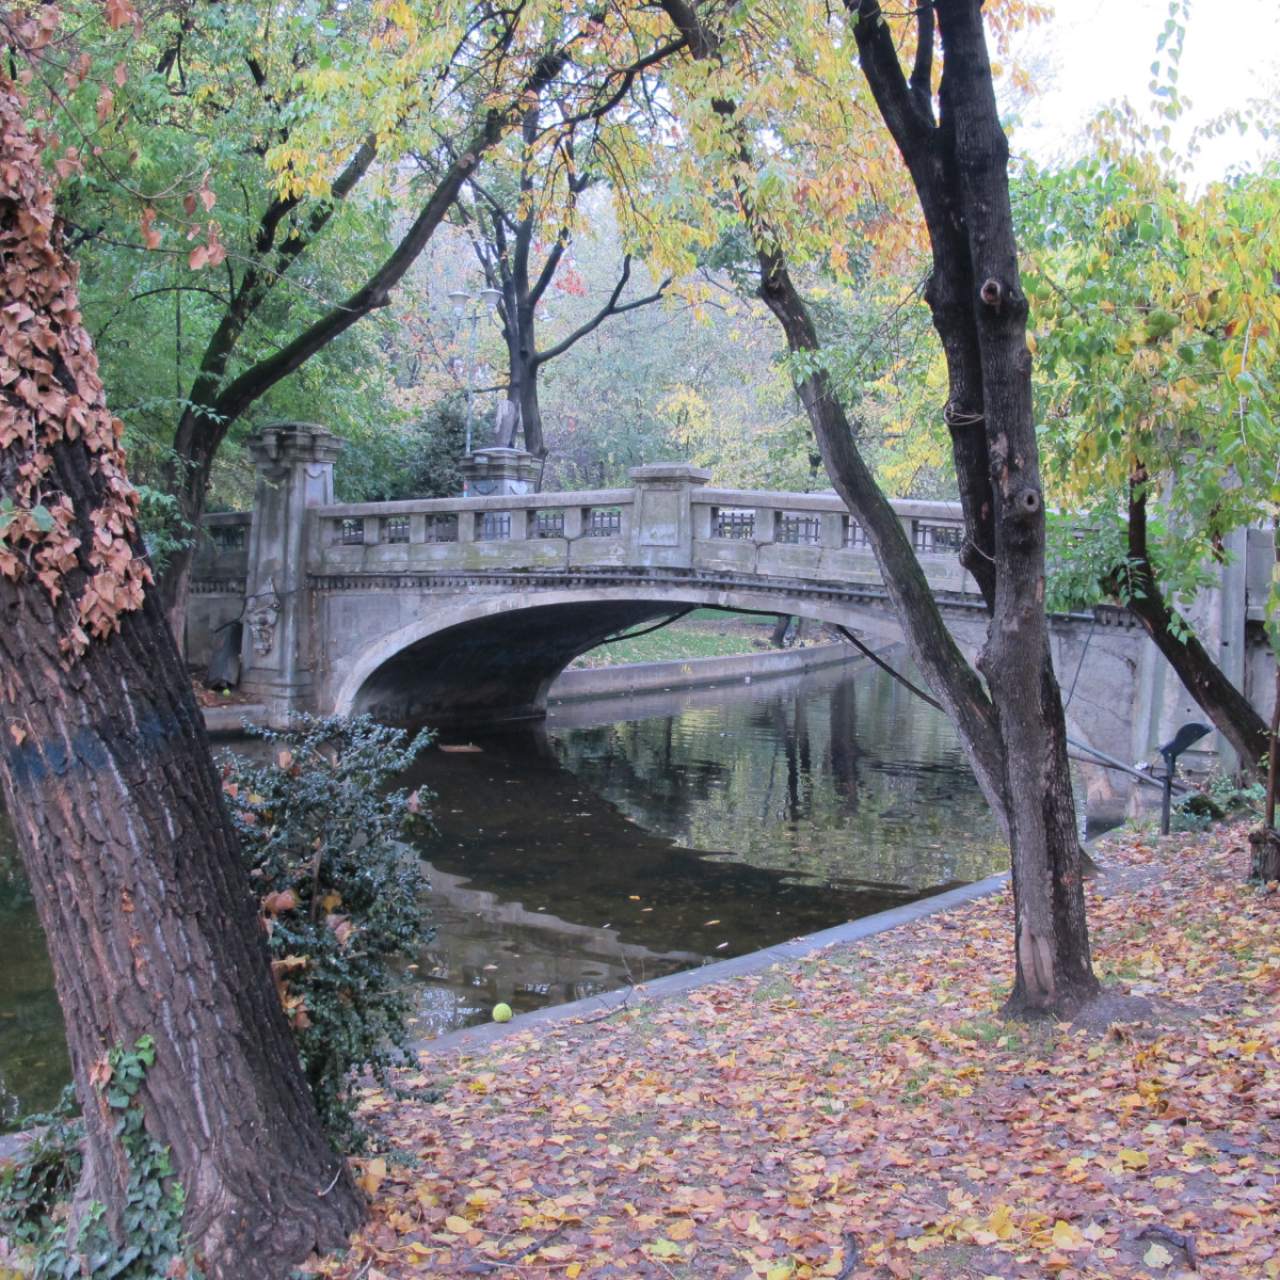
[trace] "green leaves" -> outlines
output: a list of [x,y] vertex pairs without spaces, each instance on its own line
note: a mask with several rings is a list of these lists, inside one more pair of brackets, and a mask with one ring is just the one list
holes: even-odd
[[183,1246],[184,1189],[174,1181],[169,1151],[147,1136],[139,1093],[147,1073],[157,1062],[154,1037],[144,1034],[128,1051],[117,1044],[91,1067],[90,1074],[101,1103],[112,1116],[126,1183],[119,1227],[107,1223],[103,1206],[97,1202],[81,1207],[75,1238],[68,1236],[68,1204],[77,1188],[83,1164],[84,1126],[75,1109],[74,1092],[69,1085],[53,1115],[28,1117],[37,1135],[20,1160],[0,1171],[0,1227],[15,1241],[30,1248],[34,1275],[67,1278],[88,1276],[98,1280],[152,1280],[157,1276],[183,1276],[198,1280],[201,1273]]
[[419,795],[387,789],[391,777],[407,768],[430,738],[379,726],[367,717],[304,718],[291,733],[251,730],[272,749],[267,764],[228,754],[223,760],[225,793],[262,911],[278,993],[291,1024],[319,1113],[335,1142],[349,1146],[358,1142],[352,1074],[369,1069],[382,1080],[391,1066],[402,1063],[409,1034],[410,996],[399,970],[399,958],[415,953],[428,939],[425,875],[416,851],[400,839],[407,826],[423,808]]
[[[1152,551],[1167,593],[1188,596],[1217,572],[1220,539],[1233,529],[1268,518],[1278,509],[1273,460],[1280,450],[1276,386],[1280,306],[1271,282],[1280,268],[1280,248],[1256,233],[1259,218],[1280,216],[1280,181],[1273,173],[1240,178],[1196,198],[1135,138],[1120,132],[1100,138],[1104,164],[1085,162],[1054,172],[1030,169],[1018,191],[1019,236],[1030,257],[1024,281],[1033,304],[1042,448],[1052,501],[1064,509],[1090,512],[1109,527],[1127,506],[1130,477],[1138,463],[1151,477],[1162,518],[1152,531]],[[1097,564],[1097,546],[1062,542],[1055,570],[1064,575],[1064,597],[1074,597]]]

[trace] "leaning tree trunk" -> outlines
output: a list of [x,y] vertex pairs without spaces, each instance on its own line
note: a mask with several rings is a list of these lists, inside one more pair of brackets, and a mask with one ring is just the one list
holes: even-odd
[[1264,820],[1261,828],[1250,833],[1249,839],[1252,847],[1251,878],[1267,883],[1280,880],[1280,836],[1275,827],[1277,790],[1280,785],[1280,671],[1278,669],[1273,694],[1274,699],[1270,727]]
[[[980,787],[998,821],[1006,823],[1004,764],[994,714],[982,681],[963,656],[943,620],[926,577],[897,516],[860,453],[846,414],[823,369],[796,379],[796,389],[810,419],[832,484],[867,536],[912,659],[953,722]],[[769,246],[756,229],[756,249],[761,271],[761,296],[782,327],[791,351],[810,354],[821,350],[812,320],[779,248]]]
[[0,781],[49,947],[87,1136],[85,1196],[101,1200],[118,1220],[127,1172],[110,1117],[94,1092],[93,1073],[111,1049],[152,1035],[157,1053],[139,1094],[149,1135],[171,1149],[175,1177],[186,1192],[185,1226],[211,1280],[278,1280],[311,1250],[337,1247],[363,1216],[361,1196],[322,1132],[270,975],[267,950],[196,704],[148,576],[134,518],[137,503],[124,475],[118,423],[108,416],[91,342],[79,321],[74,271],[63,255],[37,147],[25,133],[22,102],[11,85],[0,83],[0,270],[8,303],[0,346],[0,494],[12,505],[0,530]]
[[1128,529],[1127,608],[1136,617],[1193,698],[1238,756],[1241,770],[1253,778],[1260,774],[1262,761],[1269,751],[1270,736],[1261,715],[1223,672],[1191,629],[1175,614],[1160,589],[1150,557],[1147,527],[1147,476],[1140,466],[1130,484]]

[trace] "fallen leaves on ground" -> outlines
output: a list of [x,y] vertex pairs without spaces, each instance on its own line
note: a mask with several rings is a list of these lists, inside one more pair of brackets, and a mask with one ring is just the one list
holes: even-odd
[[370,1094],[365,1113],[383,1140],[362,1178],[374,1195],[370,1222],[345,1256],[315,1266],[326,1277],[490,1276],[803,1278],[808,1277],[1280,1277],[1280,894],[1244,883],[1249,856],[1243,827],[1149,844],[1134,835],[1113,839],[1098,853],[1105,872],[1089,886],[1096,969],[1114,990],[1150,1000],[1146,1008],[1116,1000],[1120,1021],[1096,1028],[1002,1022],[999,1010],[1011,972],[1011,900],[1008,892],[807,961],[702,988],[681,1001],[635,1001],[613,1019],[525,1031],[474,1057],[423,1058],[445,1095],[435,1105]]

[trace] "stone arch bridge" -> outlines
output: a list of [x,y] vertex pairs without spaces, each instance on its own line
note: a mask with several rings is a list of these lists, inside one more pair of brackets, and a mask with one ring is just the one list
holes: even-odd
[[[261,431],[250,443],[257,470],[253,512],[209,515],[195,570],[188,624],[188,654],[197,663],[207,660],[220,627],[242,619],[241,688],[264,707],[267,721],[283,726],[295,712],[369,712],[391,722],[467,723],[539,716],[553,681],[573,658],[617,633],[695,605],[791,614],[840,625],[882,644],[901,635],[866,538],[835,495],[710,489],[706,472],[679,463],[633,469],[633,488],[564,493],[520,493],[354,505],[333,502],[333,467],[342,443],[319,427],[286,423]],[[1100,606],[1088,614],[1053,618],[1054,656],[1074,738],[1124,760],[1143,759],[1171,726],[1200,715],[1154,648],[1124,611]],[[1235,679],[1259,690],[1270,687],[1260,620],[1270,567],[1269,537],[1259,531],[1207,599],[1201,617]],[[974,652],[985,635],[986,617],[975,583],[957,561],[962,525],[958,503],[894,502],[944,614],[962,646]],[[510,451],[487,450],[494,473],[507,474]]]

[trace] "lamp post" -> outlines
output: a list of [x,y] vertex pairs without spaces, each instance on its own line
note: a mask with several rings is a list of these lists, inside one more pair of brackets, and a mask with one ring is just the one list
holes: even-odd
[[465,454],[470,455],[472,451],[472,436],[476,333],[480,316],[485,307],[496,307],[503,297],[501,291],[495,288],[483,288],[475,298],[465,290],[451,290],[447,296],[454,305],[454,314],[459,327],[465,317],[469,322],[469,328],[466,361],[464,371],[466,390],[465,428]]
[[1189,722],[1181,727],[1172,740],[1159,748],[1165,764],[1165,775],[1163,781],[1161,828],[1161,835],[1168,835],[1170,830],[1172,785],[1178,757],[1192,745],[1210,732],[1209,726],[1196,722]]

